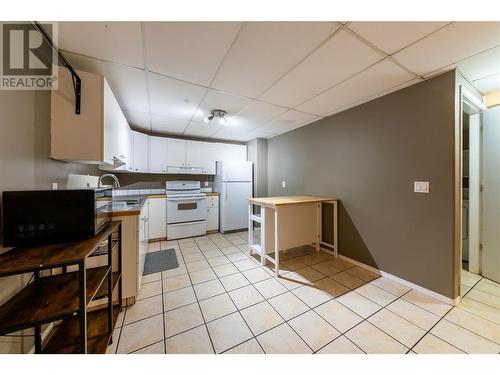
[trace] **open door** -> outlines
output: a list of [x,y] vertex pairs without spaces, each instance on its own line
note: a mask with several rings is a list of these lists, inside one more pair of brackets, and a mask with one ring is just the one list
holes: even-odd
[[482,276],[500,283],[500,108],[483,111],[483,181],[482,228]]

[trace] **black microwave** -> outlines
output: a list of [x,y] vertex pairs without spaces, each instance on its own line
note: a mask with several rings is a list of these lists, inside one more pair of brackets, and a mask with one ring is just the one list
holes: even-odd
[[102,189],[73,189],[22,191],[7,191],[2,193],[2,221],[3,247],[19,247],[34,246],[85,239],[95,236],[111,219],[112,189],[107,187]]

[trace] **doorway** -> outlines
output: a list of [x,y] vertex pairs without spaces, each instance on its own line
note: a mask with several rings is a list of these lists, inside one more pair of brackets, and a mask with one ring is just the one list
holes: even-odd
[[497,284],[500,290],[500,244],[500,108],[488,110],[473,96],[466,90],[462,88],[461,117],[461,197],[461,253],[460,294],[462,298],[483,282]]

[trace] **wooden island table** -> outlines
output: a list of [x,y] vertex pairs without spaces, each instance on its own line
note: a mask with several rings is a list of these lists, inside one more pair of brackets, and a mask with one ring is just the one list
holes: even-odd
[[[248,209],[248,241],[251,254],[260,254],[262,266],[268,260],[275,265],[275,274],[279,277],[279,252],[285,250],[300,246],[314,244],[316,252],[320,250],[320,245],[324,244],[332,248],[335,256],[338,257],[338,233],[337,229],[338,203],[337,199],[332,197],[300,196],[283,196],[279,197],[250,198]],[[322,211],[324,202],[332,205],[332,221],[333,241],[329,242],[323,241],[322,230]],[[254,222],[260,223],[260,244],[254,243]],[[254,206],[260,206],[260,214],[254,214]],[[270,256],[274,253],[274,257]]]

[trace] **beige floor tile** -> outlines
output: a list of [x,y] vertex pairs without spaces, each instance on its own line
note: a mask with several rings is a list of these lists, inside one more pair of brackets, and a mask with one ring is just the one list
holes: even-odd
[[271,298],[279,294],[284,293],[288,291],[283,285],[274,278],[272,278],[253,284],[256,289],[267,299]]
[[329,261],[329,264],[333,265],[334,267],[343,271],[344,271],[355,266],[356,265],[346,260],[339,258],[335,258],[332,256]]
[[311,310],[290,320],[289,323],[293,329],[315,352],[333,340],[341,334],[316,313]]
[[221,252],[224,254],[233,262],[240,260],[246,259],[247,257],[246,255],[241,252],[238,248],[232,245],[229,247],[221,248]]
[[329,277],[332,279],[349,288],[350,289],[354,289],[366,284],[367,282],[354,276],[349,273],[345,271],[339,273],[337,273]]
[[248,280],[240,273],[236,273],[238,274],[234,274],[222,277],[221,276],[220,280],[227,291],[230,291],[250,284],[249,283]]
[[205,260],[205,259],[204,255],[200,252],[192,252],[194,253],[186,254],[183,253],[183,255],[184,261],[188,264],[197,262]]
[[360,323],[363,319],[359,316],[341,304],[334,300],[332,300],[324,304],[313,309],[339,331],[343,333]]
[[163,319],[162,315],[157,315],[125,326],[123,326],[117,350],[117,353],[129,353],[164,339],[163,324]]
[[357,266],[354,267],[350,268],[346,271],[349,273],[367,282],[369,282],[381,276],[364,268]]
[[232,291],[228,292],[231,298],[238,309],[242,309],[247,307],[258,303],[263,301],[265,299],[261,295],[252,285],[249,285],[244,287],[236,289]]
[[474,288],[476,290],[490,294],[496,296],[499,300],[500,298],[500,285],[496,285],[484,281],[480,281]]
[[199,302],[204,317],[207,322],[217,319],[221,317],[229,314],[236,311],[236,308],[228,295],[225,293]]
[[196,302],[196,298],[192,287],[188,287],[186,288],[180,289],[165,293],[163,296],[164,311],[167,311],[183,306]]
[[208,258],[207,260],[209,264],[213,267],[221,265],[230,263],[230,261],[227,257],[222,255],[223,256],[217,256],[212,258]]
[[252,333],[239,313],[235,313],[213,321],[207,324],[208,330],[216,351],[218,353],[222,352],[238,345],[239,344],[252,338]]
[[110,346],[109,344],[106,349],[106,354],[115,354],[121,331],[121,329],[114,329],[113,334],[112,341],[113,341]]
[[143,275],[142,277],[141,284],[145,284],[156,281],[160,281],[161,279],[161,272],[156,272],[158,273],[155,273],[147,275]]
[[460,349],[468,353],[475,354],[498,354],[500,351],[500,345],[492,342],[480,336],[446,320],[441,320],[431,331],[432,334]]
[[344,336],[340,336],[332,342],[324,347],[316,353],[321,354],[363,354],[365,353]]
[[331,299],[329,295],[322,291],[312,286],[303,286],[293,290],[292,293],[295,295],[303,302],[311,308],[313,308]]
[[311,267],[306,267],[300,269],[294,272],[304,278],[309,284],[314,282],[325,277],[322,273],[318,271]]
[[366,284],[356,289],[356,293],[360,294],[365,297],[378,304],[382,306],[386,306],[390,303],[397,299],[398,297],[390,293],[385,291],[382,289],[370,284]]
[[458,306],[458,308],[465,310],[500,325],[500,311],[488,305],[473,300],[465,297],[462,301]]
[[441,317],[448,312],[451,308],[451,306],[447,304],[415,290],[411,290],[411,291],[403,296],[402,299],[408,301]]
[[204,324],[204,322],[198,303],[195,303],[185,306],[169,311],[164,314],[165,324],[165,337],[169,337],[188,330],[200,325]]
[[262,349],[258,343],[256,339],[251,339],[223,353],[226,354],[264,354],[263,350]]
[[481,336],[499,344],[500,344],[500,326],[490,321],[470,313],[464,310],[456,308],[453,308],[445,317],[445,319],[460,326],[476,333]]
[[303,354],[312,353],[311,349],[307,346],[303,340],[285,323],[266,332],[257,337],[257,339],[266,353],[269,354]]
[[409,349],[385,333],[368,322],[364,321],[345,334],[347,338],[364,351],[370,354],[405,354]]
[[178,289],[184,288],[190,286],[191,282],[188,274],[182,274],[184,275],[175,276],[163,279],[163,291],[164,293]]
[[193,284],[197,284],[212,280],[218,278],[212,269],[206,269],[204,270],[197,271],[193,272],[190,272],[189,275]]
[[167,278],[181,275],[187,273],[187,269],[185,265],[184,264],[180,264],[179,267],[165,271],[162,272],[162,278]]
[[382,308],[381,306],[373,302],[367,298],[353,291],[352,291],[337,298],[336,300],[357,314],[365,318],[366,318]]
[[475,288],[473,288],[467,295],[467,297],[478,302],[488,305],[499,310],[500,310],[500,297],[487,293],[484,292]]
[[385,277],[380,277],[370,282],[370,284],[374,285],[390,293],[399,297],[408,292],[411,288],[404,286],[404,285],[397,282],[391,280]]
[[189,272],[191,273],[196,271],[200,271],[204,270],[209,269],[211,268],[210,264],[204,259],[199,261],[190,263],[186,263],[186,266]]
[[242,273],[251,283],[255,283],[269,278],[272,276],[262,268],[259,267],[242,272]]
[[249,307],[240,311],[241,314],[253,333],[257,335],[274,327],[284,322],[284,321],[280,316],[266,300],[262,302],[257,304]]
[[386,309],[383,309],[369,318],[368,321],[406,346],[410,349],[421,338],[425,335],[426,331],[416,326],[404,319]]
[[341,295],[349,291],[349,289],[343,285],[330,278],[325,278],[314,282],[314,286],[319,289],[323,291],[332,297],[336,297]]
[[[297,273],[297,271],[286,272],[280,273],[280,277],[276,279],[279,283],[286,287],[289,291],[305,285],[312,285],[309,281]],[[269,273],[271,271],[265,267],[265,272]],[[274,273],[271,272],[271,273],[274,278]]]
[[409,321],[415,325],[425,330],[429,330],[440,318],[434,314],[431,313],[411,303],[401,299],[399,299],[386,307],[387,309],[405,319]]
[[337,268],[331,264],[331,261],[326,261],[328,262],[324,262],[313,265],[311,267],[316,270],[320,272],[326,276],[330,276],[334,274],[338,273],[342,271],[341,269]]
[[206,327],[203,325],[167,339],[166,344],[167,354],[213,354],[214,352]]
[[249,258],[246,259],[234,262],[234,264],[238,269],[238,270],[243,272],[244,271],[254,268],[259,267],[259,264]]
[[[202,253],[197,246],[192,246],[194,247],[183,248],[182,247],[181,252],[184,257],[188,255],[195,255],[195,258],[197,257],[199,258],[200,255],[203,256]],[[187,262],[192,262],[204,259],[204,257],[200,259],[195,259],[194,260],[190,261],[186,259],[184,260]]]
[[464,354],[464,352],[446,342],[435,336],[429,333],[412,349],[418,354]]
[[118,328],[122,326],[124,321],[125,313],[126,309],[124,305],[118,315],[117,320],[115,324],[115,328]]
[[216,266],[213,269],[216,274],[219,278],[229,275],[234,274],[239,272],[238,270],[233,264],[229,263],[230,264],[227,264]]
[[159,342],[148,346],[131,353],[132,354],[165,354],[165,347],[164,340],[163,340]]
[[290,258],[292,259],[285,260],[281,262],[280,263],[280,268],[283,269],[292,271],[307,267],[308,265],[298,260],[298,258]]
[[[295,258],[302,263],[308,266],[315,265],[313,264],[321,263],[323,260],[318,258],[313,255],[310,254],[308,255],[299,256],[298,258]],[[324,260],[329,260],[330,259],[326,259]]]
[[161,281],[156,281],[145,284],[142,284],[136,299],[138,300],[148,298],[162,293],[162,286]]
[[142,319],[147,318],[151,316],[159,314],[163,312],[162,299],[161,293],[160,295],[136,301],[136,303],[130,306],[128,306],[125,315],[124,324],[129,324]]
[[216,248],[208,251],[205,251],[204,254],[207,259],[213,258],[220,257],[224,255],[219,249]]
[[221,294],[226,292],[219,280],[215,279],[207,282],[195,285],[194,289],[199,301]]
[[272,298],[268,301],[278,312],[286,321],[298,315],[303,313],[310,308],[305,304],[297,297],[291,292],[288,292]]

